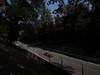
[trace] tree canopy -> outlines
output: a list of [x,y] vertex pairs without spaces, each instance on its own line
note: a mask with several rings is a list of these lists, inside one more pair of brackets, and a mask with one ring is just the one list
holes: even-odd
[[[87,47],[86,44],[90,48],[91,45],[92,47],[92,49],[99,48],[99,45],[97,44],[93,44],[100,41],[99,39],[100,35],[100,25],[99,27],[100,21],[99,22],[100,16],[100,1],[98,0],[67,0],[65,4],[65,0],[30,0],[30,2],[29,2],[26,0],[12,0],[10,5],[6,0],[5,0],[6,8],[5,6],[3,10],[2,8],[2,13],[0,10],[0,20],[1,18],[0,27],[0,35],[9,38],[7,39],[13,41],[17,40],[17,37],[19,37],[25,41],[28,40],[32,41],[35,40],[41,41],[40,40],[47,42],[45,41],[54,41],[54,43],[56,39],[56,42],[62,40],[62,39],[67,41],[69,40],[72,42],[78,43],[78,45],[81,45],[82,43],[82,46]],[[57,10],[56,8],[53,12],[51,12],[49,7],[48,9],[47,6],[55,4],[56,2],[58,6]],[[21,36],[18,36],[20,32],[22,32]],[[31,38],[30,36],[31,34]]]

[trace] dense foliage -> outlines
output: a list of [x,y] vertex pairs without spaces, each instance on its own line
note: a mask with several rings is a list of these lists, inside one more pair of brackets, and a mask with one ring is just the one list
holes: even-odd
[[[78,47],[83,48],[83,52],[87,51],[88,52],[95,53],[99,51],[99,44],[96,44],[100,42],[100,25],[99,27],[100,21],[99,22],[100,16],[100,1],[98,0],[69,0],[65,1],[67,2],[66,4],[64,0],[40,0],[34,1],[36,0],[30,0],[30,4],[27,0],[16,0],[16,2],[14,2],[14,1],[10,4],[6,2],[7,7],[0,12],[0,36],[10,41],[11,42],[16,40],[20,40],[26,42],[32,42],[30,43],[37,42],[47,43],[54,42],[52,43],[57,42],[64,43],[59,41],[66,41],[67,45],[69,42]],[[58,8],[56,9],[52,12],[47,8],[47,6],[55,4],[56,3],[58,4]]]

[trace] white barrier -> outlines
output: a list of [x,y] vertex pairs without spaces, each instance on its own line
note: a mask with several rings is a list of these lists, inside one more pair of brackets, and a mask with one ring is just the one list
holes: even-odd
[[[93,63],[85,61],[71,57],[64,55],[54,52],[46,51],[42,49],[38,48],[31,47],[25,44],[23,44],[20,42],[16,42],[15,44],[20,47],[27,50],[40,58],[56,66],[63,68],[63,69],[68,71],[72,73],[74,75],[100,75],[100,65],[98,64]],[[47,52],[53,55],[53,57],[51,58],[47,58],[49,57],[42,55],[46,52]]]

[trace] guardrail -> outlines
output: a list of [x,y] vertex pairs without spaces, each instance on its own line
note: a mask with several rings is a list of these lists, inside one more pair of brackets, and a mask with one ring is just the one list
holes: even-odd
[[[53,65],[54,65],[68,71],[74,75],[100,75],[100,65],[98,64],[93,63],[88,61],[88,60],[92,60],[95,61],[93,60],[97,61],[97,59],[91,58],[83,56],[83,57],[79,55],[75,55],[77,58],[73,57],[75,58],[72,57],[75,56],[71,54],[70,56],[68,53],[65,55],[54,52],[43,50],[38,48],[30,47],[28,45],[19,43],[19,45],[20,47],[25,49],[33,54],[46,61]],[[46,56],[42,55],[46,52],[48,52],[52,54],[53,52],[54,56],[55,57],[50,58]],[[81,59],[82,57],[83,59],[84,57],[85,61]],[[77,59],[78,57],[80,59]],[[32,49],[34,48],[34,50]],[[87,58],[87,60],[85,59]],[[69,56],[66,56],[67,55]]]
[[94,62],[92,63],[100,64],[100,60],[97,58],[90,57],[86,56],[79,55],[72,53],[64,52],[57,50],[53,51],[56,52],[57,52],[65,55],[79,59],[89,62]]

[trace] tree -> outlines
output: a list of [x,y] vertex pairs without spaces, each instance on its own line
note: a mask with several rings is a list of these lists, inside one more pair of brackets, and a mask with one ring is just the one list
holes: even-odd
[[47,8],[46,7],[46,3],[44,2],[39,13],[40,13],[39,21],[43,24],[40,25],[40,27],[38,27],[39,31],[38,29],[39,37],[42,37],[38,39],[41,39],[41,41],[47,41],[48,40],[48,36],[50,28],[53,24],[53,19],[51,13],[51,11]]
[[[9,24],[10,23],[8,27],[9,27],[8,40],[10,40],[10,42],[15,41],[16,40],[18,36],[17,36],[20,29],[20,27],[18,23],[20,22],[18,21],[22,21],[26,24],[28,23],[26,22],[33,21],[34,21],[34,24],[38,18],[39,15],[38,12],[39,11],[41,6],[42,0],[38,2],[41,4],[38,4],[35,0],[35,2],[34,4],[34,0],[32,0],[31,4],[30,4],[25,0],[18,1],[20,0],[16,1],[18,2],[12,3],[9,5],[8,6],[7,8],[6,6],[6,15],[9,20]],[[38,5],[40,6],[37,6]]]

